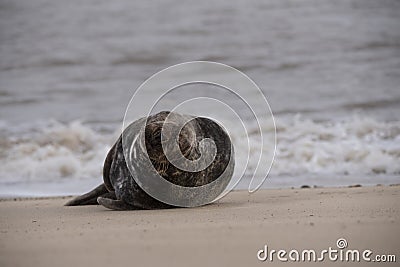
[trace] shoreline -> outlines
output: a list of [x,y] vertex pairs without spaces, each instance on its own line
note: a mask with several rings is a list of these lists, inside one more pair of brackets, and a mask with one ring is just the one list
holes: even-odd
[[[215,203],[197,208],[182,208],[163,210],[112,211],[100,206],[64,207],[64,203],[70,198],[65,197],[30,199],[21,199],[17,201],[0,201],[0,265],[5,267],[10,266],[54,266],[55,261],[60,266],[108,266],[112,265],[157,266],[250,266],[275,265],[281,262],[260,262],[257,258],[257,252],[266,245],[271,249],[312,249],[320,251],[329,247],[335,248],[337,239],[345,238],[349,244],[348,249],[372,250],[376,254],[396,254],[399,262],[400,205],[398,201],[400,194],[400,186],[376,186],[372,187],[286,189],[262,189],[251,195],[245,191],[234,191]],[[332,266],[340,266],[341,262],[333,262],[326,260],[325,264]],[[308,266],[310,262],[295,262],[296,266]],[[388,267],[397,263],[387,263]],[[367,265],[375,266],[374,262]]]
[[[391,187],[400,186],[400,183],[386,184],[381,184],[350,184],[346,186],[327,186],[307,185],[303,185],[299,187],[271,188],[264,188],[262,187],[255,192],[250,194],[255,194],[259,191],[280,190],[290,190],[313,189],[343,189],[347,188],[366,187]],[[12,196],[0,196],[0,202],[9,201],[20,201],[39,200],[44,199],[42,200],[61,199],[69,199],[78,196],[78,194],[67,194],[65,195],[60,195],[38,196],[18,196],[20,195]],[[234,189],[226,195],[228,195],[232,192],[249,192],[244,187],[239,189]]]
[[[268,176],[263,183],[260,189],[282,189],[299,188],[303,186],[330,188],[338,188],[357,185],[367,186],[400,184],[400,175],[365,176],[359,175],[355,176],[325,175],[308,174],[294,177],[292,176]],[[0,189],[0,199],[7,198],[48,197],[69,196],[80,195],[87,192],[96,187],[104,180],[100,178],[93,178],[89,179],[73,180],[68,179],[60,180],[56,182],[39,182],[6,184],[1,184]],[[243,177],[235,187],[234,191],[241,190],[247,191],[251,177]]]

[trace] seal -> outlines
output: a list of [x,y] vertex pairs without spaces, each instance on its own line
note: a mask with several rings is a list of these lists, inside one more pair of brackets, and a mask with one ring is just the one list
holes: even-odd
[[[151,209],[160,209],[176,207],[177,206],[165,203],[149,195],[137,183],[134,176],[144,179],[151,179],[153,171],[170,183],[184,187],[197,187],[207,185],[216,182],[212,189],[197,197],[202,197],[213,200],[226,188],[233,175],[234,165],[234,152],[233,145],[228,135],[221,126],[209,118],[197,117],[167,111],[163,111],[154,115],[136,120],[127,127],[110,150],[105,160],[103,170],[103,183],[88,193],[77,197],[65,204],[66,206],[89,205],[99,204],[107,208],[116,210]],[[124,141],[134,145],[135,156],[130,167],[126,164],[124,151]],[[198,162],[200,158],[211,163],[203,169],[192,171],[182,167]],[[216,149],[215,153],[205,153],[210,150],[205,149],[202,141],[207,139],[213,141]],[[178,145],[172,146],[162,145],[171,140],[176,140]],[[183,157],[175,159],[173,155],[183,155]],[[145,142],[134,142],[137,137]],[[145,122],[145,128],[141,127]],[[147,156],[149,160],[145,160]]]

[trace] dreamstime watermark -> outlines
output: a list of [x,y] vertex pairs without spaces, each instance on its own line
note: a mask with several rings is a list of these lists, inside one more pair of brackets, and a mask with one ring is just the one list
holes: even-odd
[[[124,116],[122,139],[124,154],[128,168],[136,182],[147,194],[160,201],[174,206],[191,207],[198,206],[210,203],[222,197],[231,191],[245,175],[250,178],[248,192],[255,192],[262,184],[267,177],[272,166],[276,148],[276,128],[272,111],[264,95],[255,82],[242,72],[225,64],[205,61],[196,61],[178,64],[167,68],[155,74],[148,79],[136,90],[129,103]],[[240,159],[245,159],[239,164],[234,164],[234,170],[228,167],[211,182],[202,186],[192,187],[184,187],[170,182],[159,174],[156,169],[149,171],[146,177],[136,175],[135,164],[138,152],[144,150],[145,136],[144,132],[147,124],[147,120],[138,118],[146,118],[164,110],[171,111],[165,121],[161,131],[162,149],[169,163],[180,170],[193,173],[200,172],[212,164],[217,153],[214,141],[221,142],[210,138],[195,141],[199,144],[200,157],[195,160],[188,160],[178,148],[176,141],[182,127],[199,117],[210,119],[219,125],[230,137],[232,144],[231,155],[240,155]],[[140,157],[141,165],[152,168],[148,151]],[[171,138],[171,129],[165,130],[165,125],[175,125],[176,132],[175,137]],[[267,135],[264,127],[268,122],[272,125]],[[232,156],[232,162],[238,163],[237,158]],[[250,154],[252,159],[251,168],[249,168]],[[219,185],[229,182],[225,188]],[[174,117],[174,113],[184,115]],[[134,127],[130,127],[134,121]]]
[[392,254],[374,254],[372,250],[368,249],[364,250],[352,249],[347,249],[348,245],[347,239],[339,238],[336,243],[336,248],[328,247],[327,249],[319,250],[309,249],[299,250],[295,249],[287,250],[281,249],[279,250],[269,249],[266,244],[263,249],[260,249],[257,253],[257,259],[260,261],[268,261],[272,262],[276,260],[282,262],[322,262],[327,260],[334,262],[338,261],[341,262],[389,262],[396,262],[396,255]]

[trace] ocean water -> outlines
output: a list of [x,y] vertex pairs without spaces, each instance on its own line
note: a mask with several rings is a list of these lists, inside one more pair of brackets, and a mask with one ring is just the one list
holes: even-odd
[[[151,1],[99,1],[1,0],[0,8],[0,196],[60,195],[81,193],[100,183],[103,162],[106,154],[121,132],[123,116],[131,96],[140,85],[153,74],[174,64],[196,60],[217,61],[234,67],[248,75],[260,88],[268,100],[275,118],[277,134],[277,148],[274,162],[264,188],[289,187],[305,185],[329,186],[359,184],[366,185],[400,183],[400,2],[393,0],[370,1],[366,0],[338,1],[285,1],[279,0],[257,1]],[[249,182],[249,174],[257,166],[257,157],[251,153],[247,173],[237,188],[244,189]],[[274,128],[271,120],[260,119],[261,128],[268,137],[273,138]],[[254,143],[266,153],[272,153],[271,147]],[[146,92],[150,100],[161,93],[156,90]],[[244,140],[245,136],[234,132],[230,133],[235,140]],[[189,90],[181,95],[182,99],[190,99],[194,92]],[[198,109],[217,113],[218,109],[205,106]],[[245,157],[239,153],[237,160],[239,165],[245,163]],[[249,134],[257,134],[257,129],[249,128]]]

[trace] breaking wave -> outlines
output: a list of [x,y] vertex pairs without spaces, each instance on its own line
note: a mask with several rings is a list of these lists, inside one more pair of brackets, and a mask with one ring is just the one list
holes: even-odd
[[[294,176],[307,174],[368,175],[400,175],[400,121],[384,122],[367,117],[354,116],[342,121],[316,121],[298,116],[292,117],[276,118],[277,134],[278,141],[275,160],[270,175],[275,176]],[[101,180],[102,166],[107,152],[120,133],[119,129],[114,132],[107,132],[96,130],[91,126],[78,121],[63,123],[55,121],[18,125],[12,125],[5,122],[0,122],[0,158],[2,165],[0,172],[0,184],[19,184],[39,182],[54,182],[72,180],[96,179]],[[274,130],[272,122],[261,122],[263,133],[272,135]],[[255,169],[256,165],[250,156],[249,169]],[[237,164],[244,164],[245,160],[238,155]],[[233,133],[231,138],[244,138]],[[273,151],[263,151],[268,154]]]

